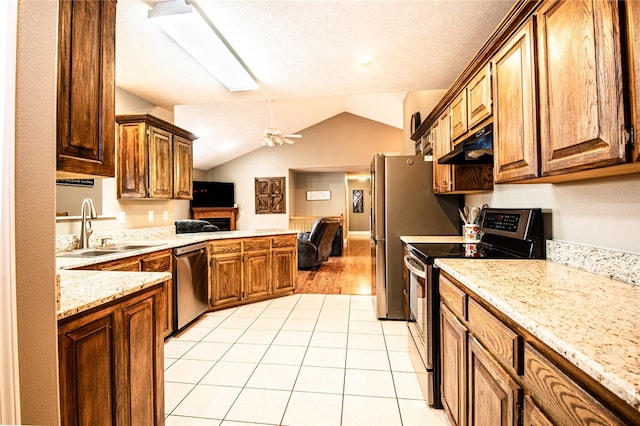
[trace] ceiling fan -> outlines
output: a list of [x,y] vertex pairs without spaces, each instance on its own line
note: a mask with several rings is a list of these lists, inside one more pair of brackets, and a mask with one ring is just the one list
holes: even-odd
[[296,142],[291,139],[294,138],[302,138],[302,135],[298,134],[283,134],[281,130],[274,128],[273,123],[273,101],[269,99],[270,109],[270,124],[269,128],[265,129],[263,139],[261,143],[264,146],[271,147],[283,145],[284,143],[289,144],[293,144]]

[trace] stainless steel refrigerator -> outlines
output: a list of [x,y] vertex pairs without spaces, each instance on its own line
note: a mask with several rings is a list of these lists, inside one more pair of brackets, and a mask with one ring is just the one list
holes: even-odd
[[405,320],[403,305],[403,256],[401,236],[434,235],[460,235],[462,225],[457,209],[461,207],[462,197],[457,195],[434,195],[432,182],[433,176],[432,162],[419,155],[393,155],[375,154],[371,166],[371,195],[372,199],[371,218],[372,253],[375,254],[372,277],[375,281],[377,317],[381,319]]

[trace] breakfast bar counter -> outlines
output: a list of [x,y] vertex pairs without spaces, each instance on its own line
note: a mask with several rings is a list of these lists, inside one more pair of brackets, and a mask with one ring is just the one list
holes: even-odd
[[541,260],[531,260],[437,259],[436,265],[486,302],[495,308],[631,406],[640,412],[640,314],[640,286],[626,283],[552,262]]

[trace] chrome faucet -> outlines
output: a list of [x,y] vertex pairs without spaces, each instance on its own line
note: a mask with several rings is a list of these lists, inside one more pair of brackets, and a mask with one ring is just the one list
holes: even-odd
[[[89,238],[93,231],[91,221],[86,219],[92,219],[98,218],[97,217],[96,209],[91,198],[85,198],[82,203],[81,211],[82,213],[82,218],[80,236],[80,249],[89,248]],[[89,217],[87,218],[87,214]]]

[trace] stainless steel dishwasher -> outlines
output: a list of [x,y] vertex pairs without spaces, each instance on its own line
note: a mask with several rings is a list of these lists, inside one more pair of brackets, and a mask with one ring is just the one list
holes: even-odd
[[174,330],[178,331],[198,317],[208,309],[208,288],[206,242],[181,247],[173,249],[174,263],[174,309],[173,322]]

